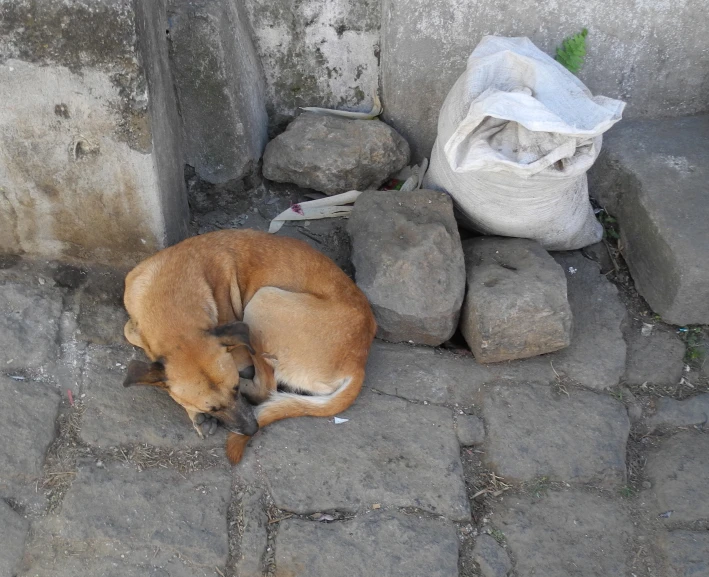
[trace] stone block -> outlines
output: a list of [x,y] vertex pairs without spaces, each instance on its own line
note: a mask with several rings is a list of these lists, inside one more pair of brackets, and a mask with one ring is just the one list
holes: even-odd
[[694,434],[690,432],[681,432],[663,442],[659,450],[649,455],[644,470],[644,474],[651,484],[652,488],[645,491],[646,502],[653,502],[649,512],[658,515],[672,512],[661,519],[669,523],[689,523],[699,520],[709,519],[709,502],[705,497],[709,491],[709,436],[702,434]]
[[350,420],[336,425],[331,419],[301,418],[283,420],[262,430],[251,442],[239,467],[248,470],[258,468],[265,476],[276,506],[298,514],[307,514],[334,509],[352,512],[376,503],[384,507],[415,507],[456,520],[467,520],[470,515],[460,460],[460,449],[454,430],[450,411],[444,408],[410,403],[401,399],[373,393],[364,389],[352,407],[339,416]]
[[579,491],[573,492],[548,493],[539,499],[530,496],[505,498],[504,505],[495,512],[497,528],[504,534],[508,548],[516,558],[515,571],[521,577],[543,575],[547,577],[568,577],[572,575],[587,577],[604,577],[626,575],[626,555],[632,544],[633,524],[624,510],[605,496]]
[[276,551],[276,577],[286,577],[304,575],[311,577],[340,577],[385,575],[389,577],[457,577],[458,541],[455,528],[449,521],[399,513],[374,511],[351,520],[330,524],[299,520],[287,520],[282,523],[278,535],[278,545]]
[[409,158],[409,147],[405,140],[393,129],[379,120],[357,120],[327,115],[304,113],[294,120],[284,132],[267,144],[263,161],[263,174],[265,178],[278,182],[290,182],[302,187],[316,190],[329,195],[342,193],[352,190],[376,189],[392,175],[407,165]]
[[371,303],[378,325],[378,336],[389,341],[411,341],[422,344],[437,346],[449,339],[456,330],[465,289],[465,265],[457,226],[454,218],[452,201],[446,194],[428,190],[409,192],[387,191],[368,191],[359,196],[354,206],[348,226],[353,245],[352,257],[356,272],[356,281]]
[[264,497],[262,489],[250,486],[243,493],[241,503],[241,511],[243,522],[243,529],[240,542],[240,553],[237,563],[239,577],[262,577],[264,573],[262,559],[268,543],[267,527],[268,523],[268,518],[265,512],[263,501]]
[[593,172],[590,191],[618,219],[624,256],[638,291],[666,322],[679,325],[709,323],[709,229],[706,225],[709,213],[709,115],[684,118],[629,122],[615,128],[605,138],[603,151]]
[[558,263],[535,241],[524,239],[508,239],[492,237],[480,237],[463,243],[467,275],[467,292],[461,315],[461,330],[476,359],[480,362],[497,362],[530,357],[559,350],[570,345],[572,316],[567,296],[567,284],[564,272]]
[[23,556],[24,546],[29,528],[29,523],[18,514],[6,503],[0,498],[0,543],[2,543],[2,548],[0,548],[0,575],[15,576]]
[[[430,156],[436,133],[439,110],[450,88],[465,69],[467,59],[484,35],[526,36],[547,53],[552,55],[565,37],[581,30],[581,24],[588,28],[589,55],[578,76],[593,93],[628,101],[625,117],[654,117],[697,113],[707,109],[707,99],[699,71],[706,67],[704,24],[692,5],[687,4],[669,12],[662,12],[627,1],[611,4],[592,3],[582,6],[582,17],[577,4],[541,4],[531,1],[510,3],[503,0],[495,0],[482,5],[476,0],[430,2],[426,0],[385,0],[382,4],[381,86],[385,120],[393,125],[410,143],[414,160]],[[646,35],[643,31],[646,26],[652,26],[656,34]],[[667,58],[656,58],[658,51],[666,51]]]
[[5,104],[0,111],[0,148],[7,152],[0,159],[0,251],[58,258],[76,258],[129,264],[186,235],[188,210],[184,188],[179,119],[168,64],[164,0],[68,0],[64,2],[4,2],[0,8],[0,100]]
[[656,410],[655,414],[648,418],[648,424],[652,430],[661,426],[672,427],[703,426],[709,424],[709,393],[703,393],[684,400],[680,401],[667,397],[661,397],[656,402]]
[[475,544],[473,552],[473,557],[478,564],[483,577],[506,577],[512,568],[512,564],[507,553],[494,538],[489,535],[483,534],[477,538]]
[[483,406],[483,415],[487,428],[484,458],[490,468],[508,481],[532,481],[541,477],[564,482],[591,483],[610,488],[622,484],[626,477],[625,453],[630,424],[624,405],[609,396],[582,390],[570,390],[568,395],[555,393],[550,386],[528,385],[524,386],[494,386],[487,390]]
[[246,177],[256,169],[267,140],[268,119],[265,100],[265,84],[259,60],[254,48],[246,19],[237,2],[227,0],[205,3],[196,3],[190,0],[170,0],[167,19],[171,66],[183,121],[183,138],[186,163],[193,167],[201,178],[212,183],[221,183]]
[[647,383],[658,385],[676,385],[682,376],[684,364],[685,344],[674,335],[670,333],[656,330],[647,336],[643,336],[639,331],[633,333],[629,340],[625,378],[626,383],[632,385],[640,385]]
[[665,575],[669,577],[700,577],[709,574],[709,533],[705,531],[696,531],[676,530],[660,536],[659,545],[666,558],[667,564]]

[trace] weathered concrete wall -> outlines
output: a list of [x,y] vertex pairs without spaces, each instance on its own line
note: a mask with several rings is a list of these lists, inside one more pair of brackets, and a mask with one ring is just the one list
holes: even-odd
[[127,264],[185,236],[187,212],[179,134],[179,120],[168,67],[164,0],[66,0],[62,2],[0,1],[0,205],[0,252],[26,253],[56,258],[67,257]]
[[267,141],[268,116],[266,111],[265,82],[240,3],[233,0],[172,0],[169,5],[167,24],[172,69],[183,121],[183,139],[186,161],[204,181],[217,184],[243,178],[251,174],[257,167]]
[[382,61],[381,80],[386,119],[410,141],[414,158],[429,156],[435,137],[439,109],[449,89],[465,68],[467,58],[484,35],[527,36],[550,55],[563,38],[586,27],[589,31],[587,61],[579,76],[594,93],[622,99],[628,102],[625,117],[651,117],[687,114],[709,109],[709,54],[706,33],[709,17],[706,0],[622,0],[615,2],[576,0],[561,2],[556,0],[511,2],[504,0],[382,0]]
[[269,118],[272,130],[281,131],[300,106],[317,106],[356,110],[369,110],[378,84],[380,0],[274,0],[267,2],[260,0],[244,0],[253,32],[255,44],[266,76]]

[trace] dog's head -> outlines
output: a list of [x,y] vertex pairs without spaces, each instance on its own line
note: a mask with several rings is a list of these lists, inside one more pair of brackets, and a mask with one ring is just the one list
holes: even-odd
[[165,389],[173,399],[191,413],[204,413],[216,417],[229,431],[250,436],[256,433],[258,426],[252,406],[239,391],[239,373],[230,351],[237,346],[247,347],[251,353],[248,325],[241,322],[234,322],[211,330],[192,341],[182,340],[176,348],[153,363],[134,361],[130,363],[124,383],[125,387],[140,385],[157,386]]

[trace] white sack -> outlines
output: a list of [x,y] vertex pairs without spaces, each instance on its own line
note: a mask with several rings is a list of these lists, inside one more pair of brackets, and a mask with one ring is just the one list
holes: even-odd
[[580,80],[527,39],[486,36],[468,58],[467,68],[450,91],[440,111],[437,137],[424,187],[447,191],[453,198],[464,223],[483,233],[534,239],[550,250],[571,250],[597,242],[602,238],[602,227],[595,218],[588,197],[586,173],[600,152],[603,133],[620,120],[625,103],[601,96],[593,96]]

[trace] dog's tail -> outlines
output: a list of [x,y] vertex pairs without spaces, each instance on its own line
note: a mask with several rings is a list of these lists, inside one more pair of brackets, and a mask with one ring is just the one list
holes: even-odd
[[[360,370],[355,374],[344,379],[340,387],[330,394],[311,396],[282,392],[274,392],[269,399],[256,407],[256,412],[259,428],[264,427],[276,421],[287,418],[307,416],[327,417],[336,415],[350,406],[359,394],[364,380],[364,371]],[[226,449],[227,456],[233,465],[240,461],[247,443],[250,437],[231,432],[227,440]]]

